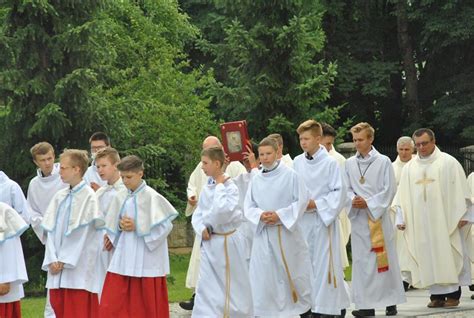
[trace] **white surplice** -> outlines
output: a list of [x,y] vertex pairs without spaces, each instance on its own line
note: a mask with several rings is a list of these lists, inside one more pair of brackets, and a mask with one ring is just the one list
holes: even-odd
[[11,207],[29,224],[31,216],[30,209],[21,187],[14,181],[9,178],[3,171],[0,171],[0,202],[5,203]]
[[470,226],[465,226],[459,230],[458,225],[460,220],[473,220],[467,209],[471,198],[469,192],[463,168],[455,158],[441,151],[436,147],[433,153],[427,158],[417,156],[406,164],[402,171],[397,196],[394,204],[401,208],[406,226],[403,236],[407,243],[410,259],[405,261],[411,273],[413,286],[420,288],[430,287],[430,294],[443,294],[455,291],[462,285],[470,285],[470,266],[468,246],[471,238],[469,234]]
[[[115,249],[109,266],[108,271],[119,275],[137,277],[164,277],[170,273],[167,238],[173,227],[171,222],[177,217],[178,213],[175,209],[166,199],[143,181],[141,185],[133,192],[127,190],[118,192],[112,200],[105,217],[107,234],[113,243]],[[119,222],[122,215],[134,219],[136,230],[129,232],[119,230]]]
[[46,243],[46,234],[41,226],[40,226],[45,212],[54,195],[60,190],[68,187],[68,185],[63,182],[59,174],[60,164],[55,162],[51,175],[44,177],[40,169],[37,169],[37,175],[30,182],[28,187],[27,198],[30,208],[31,217],[30,219],[32,228],[43,245]]
[[[344,269],[350,266],[347,251],[347,245],[349,241],[351,230],[351,226],[349,218],[348,218],[346,210],[344,206],[338,216],[338,221],[340,225],[340,241],[341,249],[340,247],[341,255],[341,262]],[[328,152],[330,156],[336,160],[340,167],[341,171],[345,171],[345,164],[346,158],[341,154],[335,150],[334,146],[332,146],[331,150]]]
[[[209,177],[209,181],[201,193],[197,208],[193,214],[192,223],[197,236],[200,236],[206,227],[211,227],[213,232],[222,234],[211,234],[211,240],[202,241],[201,249],[200,282],[196,290],[196,297],[192,317],[222,317],[226,314],[232,317],[253,317],[253,308],[247,260],[249,254],[247,241],[240,231],[240,225],[244,216],[239,205],[239,190],[233,181],[229,179],[223,184],[216,185],[213,179]],[[229,286],[225,275],[230,275]],[[226,307],[226,297],[228,297],[229,307]]]
[[[245,217],[256,226],[256,232],[253,240],[250,264],[250,277],[255,315],[265,317],[290,317],[304,313],[311,308],[311,265],[308,247],[299,222],[306,208],[309,199],[308,192],[303,181],[294,170],[279,162],[278,166],[271,171],[260,170],[252,179],[245,199]],[[263,211],[276,211],[281,221],[276,225],[267,225],[259,220]],[[297,294],[296,304],[293,300],[288,273],[291,277]],[[282,249],[288,266],[288,272],[286,271],[282,255]],[[279,243],[281,238],[281,247]]]
[[[123,183],[121,176],[114,184],[108,184],[98,189],[96,193],[99,203],[99,210],[104,217],[106,215],[112,200],[116,196],[118,192],[122,191],[126,191],[126,187]],[[97,265],[99,285],[100,286],[99,297],[102,291],[103,285],[108,268],[113,255],[114,249],[110,251],[105,250],[103,242],[104,242],[104,236],[107,232],[104,230],[99,230],[98,243],[100,247],[98,253],[99,253]]]
[[[338,215],[346,201],[346,191],[343,179],[342,171],[336,160],[329,156],[325,147],[321,146],[310,159],[306,158],[307,154],[301,154],[295,158],[293,168],[304,181],[310,195],[310,199],[315,201],[317,209],[305,212],[300,222],[302,228],[309,247],[313,271],[312,284],[312,312],[329,315],[340,315],[342,309],[349,307],[350,301],[344,283],[343,267],[341,263],[341,254],[340,231]],[[332,279],[328,282],[328,274]]]
[[[201,240],[199,236],[195,236],[190,260],[186,277],[186,288],[192,289],[196,288],[199,277],[200,250]],[[187,189],[187,198],[194,196],[199,200],[200,193],[207,182],[208,178],[202,169],[202,163],[200,161],[190,176]],[[242,174],[246,174],[247,172],[244,166],[239,161],[232,161],[226,168],[225,173],[232,178],[236,177]],[[186,216],[191,216],[197,206],[191,206],[188,202],[185,211]]]
[[284,163],[287,167],[292,168],[293,168],[293,160],[289,154],[284,154],[286,155],[283,155],[281,159],[280,159],[282,163]]
[[6,303],[15,302],[24,297],[23,283],[27,282],[28,280],[21,242],[20,237],[23,232],[29,227],[13,208],[0,201],[0,284],[6,283],[10,283],[10,290],[6,295],[0,296],[0,303]]
[[[474,223],[474,219],[471,219],[471,239],[470,241],[467,237],[466,242],[469,244],[466,244],[470,252],[471,270],[471,276],[472,280],[471,280],[474,284],[474,231],[472,228],[472,223]],[[474,216],[474,172],[473,172],[468,176],[467,180],[468,186],[470,193],[471,198],[469,204],[469,213],[471,217]]]
[[[406,302],[394,241],[394,229],[390,217],[390,207],[396,191],[396,183],[390,159],[373,148],[364,159],[358,153],[346,161],[346,180],[348,184],[348,201],[347,208],[352,227],[351,236],[352,258],[352,298],[357,309],[368,309],[381,308]],[[381,219],[386,253],[387,251],[389,271],[379,273],[376,258],[376,253],[371,251],[372,247],[368,222],[369,217],[375,221]],[[352,199],[357,195],[364,198],[368,205],[366,209],[352,208]],[[365,183],[360,182],[362,175]]]
[[[41,225],[47,234],[45,257],[41,268],[48,272],[46,286],[49,289],[67,288],[74,289],[82,289],[94,293],[99,293],[99,284],[97,278],[97,258],[99,245],[97,244],[99,232],[95,229],[103,224],[99,210],[97,198],[94,191],[82,181],[72,188],[68,188],[58,191],[51,201],[44,215]],[[58,261],[64,263],[64,268],[59,274],[53,275],[49,270],[49,265]]]
[[86,171],[84,175],[84,181],[90,186],[93,181],[95,183],[102,187],[107,185],[107,181],[103,180],[102,179],[99,174],[96,165],[95,160],[93,160],[93,161]]
[[[395,243],[401,271],[402,279],[407,282],[411,284],[412,283],[411,274],[409,270],[409,266],[406,265],[410,257],[408,249],[407,243],[403,235],[403,231],[399,230],[395,227]],[[394,171],[395,178],[397,185],[397,192],[403,166],[404,167],[407,162],[401,162],[399,155],[396,159],[392,164]],[[392,222],[394,225],[403,224],[403,219],[401,209],[397,209],[397,207],[392,203],[391,214]]]

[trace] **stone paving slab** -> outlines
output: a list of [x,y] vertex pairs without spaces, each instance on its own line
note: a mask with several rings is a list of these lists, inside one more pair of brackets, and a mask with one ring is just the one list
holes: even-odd
[[[467,287],[463,287],[461,300],[459,306],[455,308],[428,308],[427,305],[429,301],[429,293],[425,290],[411,290],[406,293],[407,299],[407,303],[398,306],[398,315],[393,317],[412,317],[435,318],[445,318],[458,317],[474,318],[474,301],[470,297],[473,293]],[[182,318],[191,317],[191,312],[182,310],[177,303],[170,303],[170,317]],[[377,316],[385,316],[384,310],[375,311]],[[350,314],[353,308],[349,308],[347,317],[352,317]]]

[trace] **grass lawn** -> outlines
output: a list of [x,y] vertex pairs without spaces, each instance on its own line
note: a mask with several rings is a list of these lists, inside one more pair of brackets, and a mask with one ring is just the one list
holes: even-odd
[[[171,275],[168,279],[168,284],[169,302],[176,302],[189,299],[192,295],[192,291],[184,287],[185,285],[186,274],[189,262],[190,254],[177,255],[171,254],[170,259]],[[36,298],[30,297],[24,299],[21,301],[22,313],[22,318],[35,318],[42,317],[45,304],[45,297],[38,297]]]

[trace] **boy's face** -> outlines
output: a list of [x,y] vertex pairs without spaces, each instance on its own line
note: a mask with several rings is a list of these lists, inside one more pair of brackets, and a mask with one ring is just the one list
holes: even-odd
[[325,147],[328,152],[332,150],[335,138],[332,136],[326,135],[321,138],[321,144]]
[[201,159],[202,164],[202,168],[204,172],[207,176],[211,176],[213,177],[217,175],[220,172],[221,168],[220,162],[216,160],[214,161],[212,161],[209,157],[205,156],[202,156]]
[[315,136],[312,132],[308,130],[303,132],[299,135],[300,145],[303,151],[307,152],[308,153],[313,154],[319,149],[319,145],[321,137],[322,136]]
[[352,134],[354,143],[357,151],[360,153],[366,154],[371,151],[370,150],[372,146],[373,138],[368,136],[368,132],[365,129],[357,133],[353,132]]
[[51,151],[50,151],[46,154],[39,154],[35,156],[34,162],[39,169],[40,169],[44,176],[48,176],[52,173],[54,166],[54,161],[55,157],[53,152]]
[[81,179],[81,177],[80,168],[76,166],[73,166],[69,157],[64,157],[60,159],[60,175],[63,182],[68,184],[72,184]]
[[269,146],[260,146],[258,149],[259,153],[259,157],[261,164],[265,167],[271,167],[277,159],[277,152],[273,147]]
[[100,178],[110,183],[111,181],[115,181],[117,177],[118,170],[117,169],[117,164],[113,164],[109,158],[108,157],[104,157],[96,160],[95,162]]
[[143,172],[144,171],[121,171],[121,176],[124,184],[129,190],[134,191],[139,187],[142,182]]
[[107,147],[107,146],[104,140],[92,140],[90,144],[91,150],[90,148],[92,156],[94,157],[97,152]]

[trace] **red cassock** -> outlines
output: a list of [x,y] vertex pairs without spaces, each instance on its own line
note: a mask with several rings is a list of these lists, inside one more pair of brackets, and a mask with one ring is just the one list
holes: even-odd
[[73,289],[62,288],[58,289],[50,289],[50,302],[57,318],[75,318],[73,317],[82,318],[96,318],[99,316],[98,311],[99,307],[98,300],[98,294],[89,292],[81,289]]
[[14,302],[4,303],[0,303],[0,317],[3,318],[21,318],[21,310],[20,301],[16,301]]
[[130,277],[108,272],[105,281],[102,293],[99,312],[100,312],[100,318],[168,318],[169,316],[168,291],[167,293],[166,277]]

